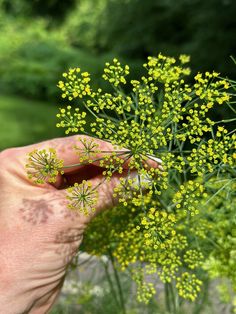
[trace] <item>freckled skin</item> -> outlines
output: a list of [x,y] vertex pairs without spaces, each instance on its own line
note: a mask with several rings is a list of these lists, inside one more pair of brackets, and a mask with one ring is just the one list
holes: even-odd
[[[110,181],[99,186],[98,191],[98,199],[95,212],[89,216],[85,216],[78,211],[72,211],[67,208],[66,192],[63,177],[59,175],[55,184],[48,184],[36,185],[27,178],[25,167],[27,160],[27,154],[33,150],[51,147],[55,149],[59,158],[64,160],[64,165],[68,165],[78,163],[78,157],[73,150],[73,146],[78,144],[78,136],[56,139],[25,147],[8,149],[0,153],[0,189],[1,193],[0,200],[0,298],[1,312],[5,314],[19,314],[28,313],[37,314],[47,313],[54,303],[62,287],[67,267],[81,244],[84,231],[91,218],[101,211],[114,205],[113,190],[119,181],[119,176],[114,175]],[[84,169],[80,167],[73,168],[73,171],[67,169],[64,176],[69,184],[88,178],[92,185],[97,185],[102,179],[101,171],[98,164],[94,163]],[[109,142],[97,141],[101,149],[108,151],[113,149]]]

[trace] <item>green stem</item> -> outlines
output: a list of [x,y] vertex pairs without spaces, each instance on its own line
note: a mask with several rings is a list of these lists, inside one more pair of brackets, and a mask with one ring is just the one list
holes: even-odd
[[165,283],[165,299],[166,307],[167,311],[171,314],[175,314],[179,313],[179,306],[180,306],[179,302],[178,295],[175,290],[172,284],[173,283]]
[[169,313],[171,313],[170,298],[169,288],[168,283],[165,283],[164,288],[165,286],[165,302],[166,308]]
[[230,183],[236,179],[232,179],[230,180],[224,185],[214,194],[205,202],[204,207],[206,205],[217,195]]
[[119,302],[117,298],[116,291],[115,291],[113,283],[108,269],[108,264],[104,263],[103,262],[104,266],[104,267],[106,275],[107,280],[111,290],[111,292],[113,295],[115,301],[118,307],[120,307],[120,306]]
[[227,119],[214,122],[216,124],[223,123],[232,122],[236,120],[236,118],[231,118],[233,119]]
[[123,294],[120,280],[118,272],[115,266],[114,259],[114,258],[111,252],[109,252],[109,254],[111,261],[114,272],[114,274],[118,290],[120,301],[120,303],[123,314],[124,314],[128,313],[126,311],[124,298]]
[[207,303],[208,299],[209,287],[209,283],[207,279],[205,279],[204,284],[204,286],[202,290],[202,296],[199,303],[196,303],[196,307],[193,310],[193,314],[198,314],[202,313],[202,310],[203,312],[205,306]]
[[170,291],[171,298],[172,310],[173,308],[172,312],[173,314],[177,314],[178,313],[177,310],[177,303],[176,294],[174,290],[173,284],[171,283],[169,283]]
[[[74,164],[66,166],[62,166],[64,167],[61,169],[65,169],[75,167],[86,165],[90,164],[87,162],[89,161],[85,161],[85,162]],[[117,154],[118,157],[123,155],[130,154],[130,151],[127,151]],[[99,158],[92,160],[92,164],[93,163],[97,161],[100,161],[104,159],[104,157],[100,157],[102,158]],[[109,152],[112,153],[112,151]]]

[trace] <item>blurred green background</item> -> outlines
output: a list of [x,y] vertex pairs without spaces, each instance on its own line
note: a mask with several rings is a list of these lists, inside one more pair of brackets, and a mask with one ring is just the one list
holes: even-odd
[[0,0],[0,150],[8,147],[28,144],[63,134],[55,128],[55,116],[58,107],[62,105],[59,91],[56,86],[62,72],[73,66],[78,66],[93,73],[95,85],[101,84],[100,76],[104,63],[115,56],[131,64],[134,72],[134,77],[138,75],[138,69],[148,55],[155,55],[161,52],[165,54],[176,56],[183,53],[190,54],[192,59],[191,66],[194,72],[208,70],[215,70],[231,78],[235,78],[236,69],[229,55],[236,55],[236,18],[236,0],[230,0],[87,0],[69,0],[65,1],[53,0]]

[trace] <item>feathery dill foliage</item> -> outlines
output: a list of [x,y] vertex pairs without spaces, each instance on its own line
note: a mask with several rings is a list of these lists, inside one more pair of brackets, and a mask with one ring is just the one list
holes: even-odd
[[[236,271],[231,271],[232,265],[236,266],[236,255],[231,243],[236,243],[236,221],[231,204],[235,201],[235,183],[236,137],[235,130],[229,132],[224,124],[228,121],[212,121],[210,113],[217,106],[229,106],[235,115],[234,103],[231,99],[235,88],[235,82],[220,77],[218,73],[198,73],[194,78],[194,84],[187,83],[185,78],[190,74],[190,70],[186,65],[189,61],[189,56],[182,55],[177,59],[160,54],[156,57],[149,57],[144,66],[147,73],[138,80],[129,79],[129,65],[124,66],[116,59],[105,65],[103,79],[112,85],[114,91],[110,93],[101,89],[93,90],[90,84],[90,76],[88,72],[81,72],[80,68],[74,68],[63,74],[63,78],[58,85],[62,92],[62,97],[70,101],[78,99],[78,106],[69,105],[57,114],[59,120],[57,127],[65,127],[65,133],[80,133],[110,142],[116,147],[112,153],[102,151],[95,141],[81,139],[79,146],[75,148],[80,164],[89,163],[96,159],[104,169],[104,180],[109,180],[115,171],[123,174],[123,164],[128,161],[128,178],[122,178],[119,185],[114,190],[114,196],[118,197],[120,205],[96,217],[89,227],[84,244],[87,251],[97,255],[105,254],[114,257],[121,270],[130,269],[130,275],[137,284],[137,296],[140,301],[147,303],[156,292],[154,280],[150,282],[146,279],[151,274],[156,276],[182,298],[193,301],[198,297],[204,279],[208,275],[229,278],[236,293]],[[84,182],[69,189],[70,207],[88,213],[94,207],[93,196],[95,189]],[[42,170],[37,166],[34,173],[47,173],[45,169],[46,163],[40,163]],[[131,170],[137,170],[138,178],[130,176]],[[155,161],[161,161],[161,167],[154,166]],[[93,121],[85,118],[89,114]],[[35,167],[34,159],[30,164]]]

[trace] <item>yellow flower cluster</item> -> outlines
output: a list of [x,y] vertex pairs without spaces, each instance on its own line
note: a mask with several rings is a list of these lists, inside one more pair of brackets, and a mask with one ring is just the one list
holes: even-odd
[[170,250],[177,245],[176,240],[178,237],[175,230],[175,225],[177,218],[174,214],[159,210],[155,207],[151,207],[147,213],[140,213],[138,217],[136,217],[136,225],[132,222],[127,226],[125,231],[116,236],[120,238],[114,254],[122,267],[124,269],[130,264],[138,261],[145,262],[148,257],[149,263],[151,260],[156,261],[157,258],[159,263],[164,264],[167,262],[167,254],[171,258]]
[[200,290],[202,283],[199,279],[197,279],[195,274],[191,274],[186,272],[184,273],[183,273],[181,277],[177,278],[177,282],[176,286],[178,290],[180,296],[186,299],[193,301],[195,300]]
[[28,162],[26,165],[27,172],[28,178],[34,181],[35,183],[40,184],[47,182],[53,183],[56,182],[56,179],[59,174],[59,173],[63,174],[63,160],[58,159],[55,150],[51,148],[47,149],[49,150],[43,149],[44,150],[39,150],[35,149],[34,151],[30,152],[28,158]]
[[78,137],[78,142],[79,140],[80,145],[75,145],[74,148],[79,157],[79,160],[81,163],[84,162],[92,163],[93,160],[96,159],[96,155],[102,151],[99,148],[99,146],[94,140],[86,138],[82,138]]
[[[64,74],[67,83],[60,82],[59,87],[71,97],[71,89],[79,91],[77,97],[87,97],[83,105],[94,117],[89,127],[93,136],[110,141],[112,144],[127,148],[130,152],[130,169],[137,169],[140,175],[146,175],[154,179],[153,184],[156,192],[163,188],[168,189],[168,177],[171,171],[177,173],[185,173],[188,166],[191,173],[199,173],[205,158],[198,158],[203,151],[206,156],[206,166],[209,171],[214,169],[214,162],[217,156],[216,152],[222,146],[226,149],[226,143],[221,144],[220,132],[221,126],[214,137],[219,138],[219,146],[211,152],[210,148],[204,152],[204,144],[201,138],[206,134],[211,134],[214,123],[205,115],[218,103],[229,101],[228,85],[228,81],[218,78],[218,74],[206,72],[204,76],[199,73],[195,78],[196,82],[193,87],[185,83],[184,76],[189,75],[190,70],[183,65],[189,61],[188,56],[183,55],[179,57],[180,65],[176,59],[160,54],[156,57],[149,57],[147,62],[144,66],[148,73],[139,80],[131,80],[132,92],[129,96],[121,90],[120,83],[128,84],[125,78],[129,73],[129,68],[126,64],[123,68],[118,60],[114,59],[112,63],[106,63],[103,77],[114,85],[116,91],[112,94],[104,92],[100,89],[94,92],[86,93],[83,88],[78,89],[78,75],[81,69],[74,69]],[[84,132],[85,118],[86,112],[79,113],[75,108],[74,119],[69,107],[68,112],[59,112],[58,117],[63,120],[57,126],[66,128],[66,133],[73,132]],[[144,166],[146,156],[154,156],[163,160],[163,171],[160,176],[159,168]],[[188,141],[192,144],[201,143],[203,148],[200,153],[193,145],[189,153],[185,154],[183,148]],[[111,171],[104,171],[109,177],[114,169],[112,165],[114,161],[111,157],[110,164]],[[87,72],[83,72],[80,76],[81,80],[85,79],[89,81]],[[224,160],[231,161],[232,157],[224,155]],[[211,153],[214,153],[214,160],[211,160]],[[202,89],[201,98],[197,93]],[[183,151],[182,155],[178,153],[179,148]],[[211,140],[207,143],[211,145]]]
[[201,251],[191,249],[191,250],[186,251],[183,258],[185,263],[186,263],[189,268],[193,270],[194,269],[202,265],[203,259],[204,257]]
[[71,112],[72,107],[71,106],[67,106],[66,109],[62,108],[59,113],[55,116],[60,119],[60,122],[56,124],[56,127],[59,127],[66,128],[65,134],[69,134],[71,132],[77,133],[78,131],[83,132],[84,130],[84,126],[86,123],[86,119],[85,121],[86,116],[86,112],[84,112],[80,113],[79,110],[80,112],[79,108],[75,108],[74,111],[75,112]]
[[230,99],[229,95],[225,90],[229,89],[230,85],[226,80],[221,80],[214,82],[214,80],[213,79],[219,76],[219,74],[214,72],[212,73],[206,72],[205,75],[198,73],[195,77],[195,81],[196,81],[194,85],[195,89],[195,93],[200,99],[205,100],[208,104],[212,105],[215,101],[219,104],[222,104]]
[[[190,69],[188,68],[183,68],[177,65],[175,65],[176,63],[176,59],[172,57],[173,58],[165,56],[160,53],[157,57],[148,57],[148,61],[144,66],[148,71],[149,79],[150,81],[154,80],[163,83],[170,83],[174,81],[178,81],[179,80],[181,76],[190,74]],[[188,58],[184,58],[183,55],[180,58],[182,64],[183,64],[188,62]]]
[[98,195],[96,189],[93,188],[90,182],[83,180],[81,184],[75,183],[73,187],[68,188],[68,194],[67,198],[70,202],[68,206],[70,209],[74,210],[78,210],[84,214],[85,215],[89,215],[91,211],[94,211],[96,206],[97,200]]
[[[156,276],[164,283],[175,283],[181,291],[186,276],[181,275],[182,267],[189,276],[193,275],[186,270],[195,270],[202,266],[203,258],[203,254],[199,249],[193,248],[192,243],[195,236],[194,231],[189,235],[190,225],[196,226],[195,217],[199,219],[198,215],[189,218],[188,223],[181,213],[168,213],[161,209],[161,204],[153,201],[150,195],[143,198],[150,210],[144,213],[142,209],[142,204],[137,206],[133,205],[129,202],[126,207],[120,206],[102,214],[95,219],[89,227],[88,232],[85,236],[85,240],[84,244],[86,249],[93,254],[99,255],[112,253],[118,263],[123,271],[128,268],[131,272],[131,276],[137,285],[138,300],[147,303],[155,293],[155,284],[146,281],[149,275]],[[192,300],[196,298],[198,290],[194,285],[201,281],[195,276],[193,281],[189,281],[188,293],[182,291],[181,297]],[[189,287],[193,282],[193,288]]]
[[105,65],[103,77],[103,79],[107,81],[116,87],[120,85],[122,82],[122,84],[126,84],[126,80],[125,78],[129,73],[129,66],[127,65],[123,68],[120,63],[115,57],[111,65],[108,61]]
[[[123,152],[125,153],[116,153],[115,151],[113,152],[108,154],[104,154],[103,158],[102,159],[99,163],[100,167],[104,168],[103,175],[108,179],[112,176],[114,172],[121,174],[123,173],[123,165],[129,158],[129,154],[127,158],[127,155],[125,155],[129,153]],[[120,157],[123,156],[123,158]]]
[[215,139],[210,139],[205,142],[202,142],[197,148],[193,148],[191,152],[187,157],[187,162],[191,168],[190,173],[197,173],[197,175],[201,177],[207,172],[211,173],[215,171],[217,165],[218,170],[222,165],[231,167],[235,167],[235,158],[233,153],[236,148],[236,134],[228,135],[228,131],[223,127],[218,127],[217,130]]
[[62,93],[62,98],[67,98],[70,100],[72,100],[76,98],[82,98],[86,96],[87,95],[91,95],[92,91],[89,83],[91,79],[90,78],[90,74],[87,72],[81,72],[81,68],[72,68],[67,72],[63,73],[63,77],[66,81],[67,82],[61,81],[59,81],[58,86],[61,89]]
[[145,282],[144,277],[145,274],[144,273],[142,268],[139,268],[138,271],[134,272],[131,273],[132,278],[136,284],[137,286],[137,300],[140,302],[145,303],[147,304],[151,298],[152,296],[156,294],[156,290],[154,284],[151,282]]
[[131,110],[131,106],[133,102],[131,97],[130,96],[126,96],[119,92],[115,95],[113,95],[109,93],[102,93],[102,89],[98,89],[98,90],[95,96],[95,93],[93,99],[89,99],[85,102],[87,107],[92,109],[95,113],[100,113],[100,112],[104,113],[104,110],[110,110],[114,111],[118,115],[122,115],[123,117],[125,116],[125,112],[130,112]]
[[179,190],[174,196],[173,199],[173,203],[177,209],[181,212],[182,215],[187,215],[190,213],[191,216],[197,215],[199,212],[199,208],[198,210],[199,204],[199,199],[203,198],[204,188],[200,183],[190,180],[188,181],[187,181],[185,185],[180,185]]
[[[82,164],[91,162],[95,159],[103,169],[104,180],[109,180],[115,173],[121,176],[120,183],[114,190],[114,196],[118,201],[118,206],[97,217],[88,228],[85,237],[84,248],[92,254],[113,256],[123,271],[129,269],[137,286],[138,299],[146,303],[155,293],[155,284],[146,280],[148,275],[155,276],[165,284],[174,285],[181,297],[191,301],[195,301],[202,284],[200,274],[211,271],[231,279],[236,288],[236,266],[235,241],[235,218],[230,204],[235,198],[228,188],[235,182],[236,140],[235,130],[227,130],[224,121],[214,121],[209,118],[212,111],[219,105],[228,105],[232,98],[231,81],[221,78],[217,72],[197,73],[192,84],[187,83],[185,77],[190,74],[190,70],[186,65],[189,61],[189,56],[182,55],[177,59],[160,54],[155,57],[149,57],[144,66],[146,73],[139,79],[128,79],[129,67],[120,63],[117,59],[105,65],[103,79],[113,85],[113,93],[104,91],[100,88],[93,90],[90,85],[90,75],[76,67],[63,74],[64,80],[58,83],[63,98],[83,100],[73,110],[71,106],[60,110],[57,116],[61,121],[56,125],[66,129],[66,134],[73,132],[80,132],[109,142],[119,149],[109,152],[100,150],[95,142],[81,139],[79,144],[74,147],[78,155],[78,161]],[[84,181],[70,188],[68,198],[71,209],[79,209],[85,214],[89,214],[94,208],[97,197],[96,188]],[[39,162],[32,155],[30,161],[30,176],[40,181],[51,176],[55,178],[62,164],[53,156],[50,166],[51,171],[41,170],[48,162]],[[209,254],[208,268],[204,266],[204,260]],[[210,185],[211,180],[223,183]],[[124,167],[127,178],[123,177]]]

